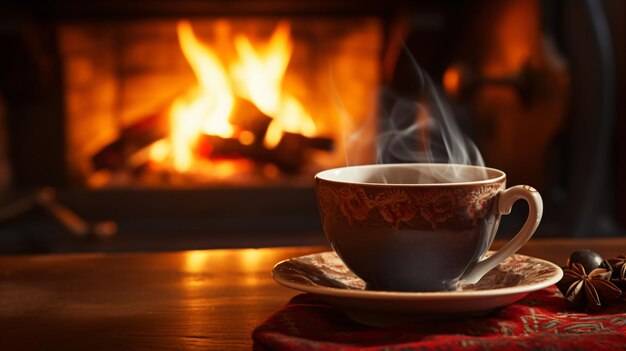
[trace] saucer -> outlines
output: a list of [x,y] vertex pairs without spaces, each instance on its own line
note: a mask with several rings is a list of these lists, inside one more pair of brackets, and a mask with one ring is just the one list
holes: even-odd
[[461,284],[459,291],[424,292],[401,292],[366,290],[364,282],[348,269],[332,250],[293,258],[277,263],[272,272],[273,278],[280,284],[289,288],[317,295],[321,299],[338,307],[354,320],[367,325],[382,326],[418,321],[482,315],[496,308],[504,306],[520,300],[529,293],[549,286],[559,281],[564,273],[557,265],[547,261],[523,255],[514,254],[488,273],[477,284]]

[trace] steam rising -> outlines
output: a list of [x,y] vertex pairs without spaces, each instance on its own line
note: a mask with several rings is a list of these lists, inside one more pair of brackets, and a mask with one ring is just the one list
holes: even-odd
[[[362,163],[357,158],[369,148],[375,150],[375,162],[379,164],[398,163],[441,163],[484,166],[484,161],[476,145],[462,132],[443,97],[441,92],[411,57],[415,68],[417,83],[419,87],[419,94],[412,99],[387,89],[382,90],[378,99],[380,105],[378,113],[370,118],[367,124],[346,137],[345,143],[346,151],[346,164],[351,165]],[[428,178],[434,177],[443,181],[463,180],[452,165],[441,174],[430,174]],[[366,134],[373,128],[379,132],[374,135]]]
[[430,79],[426,77],[425,81],[427,92],[420,103],[396,96],[388,90],[383,91],[380,98],[382,115],[381,122],[381,132],[378,138],[376,163],[416,162],[423,163],[446,163],[476,165],[484,165],[483,159],[474,143],[464,135]]

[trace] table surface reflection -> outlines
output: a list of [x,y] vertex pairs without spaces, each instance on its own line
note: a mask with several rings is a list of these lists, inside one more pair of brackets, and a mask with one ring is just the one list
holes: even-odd
[[[254,328],[298,292],[283,287],[274,282],[270,273],[274,264],[284,259],[329,249],[324,247],[290,247],[285,248],[204,250],[166,253],[75,254],[0,257],[0,350],[41,349],[49,350],[116,349],[123,350],[146,349],[223,350],[252,349],[251,333]],[[626,238],[580,240],[564,239],[532,240],[519,252],[563,264],[570,252],[578,248],[592,248],[607,257],[626,252]],[[500,247],[502,242],[496,242],[493,247]]]

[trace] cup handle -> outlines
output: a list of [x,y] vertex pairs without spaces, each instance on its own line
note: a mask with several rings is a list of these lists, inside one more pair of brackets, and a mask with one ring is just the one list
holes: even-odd
[[465,273],[462,279],[469,283],[474,284],[478,282],[485,274],[502,262],[502,261],[516,252],[527,242],[534,233],[538,226],[542,217],[543,211],[543,203],[540,194],[533,188],[527,185],[517,185],[501,192],[497,200],[497,214],[506,215],[510,214],[513,205],[518,199],[523,199],[529,204],[529,214],[524,225],[515,237],[499,250],[492,255],[477,262]]

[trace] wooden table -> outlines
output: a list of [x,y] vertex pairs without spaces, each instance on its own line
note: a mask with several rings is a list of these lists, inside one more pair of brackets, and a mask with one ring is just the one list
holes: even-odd
[[[252,349],[251,335],[252,329],[297,293],[276,284],[269,275],[273,265],[280,260],[328,249],[323,247],[296,248],[245,249],[192,251],[167,253],[90,254],[23,256],[0,257],[0,350],[40,349],[45,350],[130,350],[142,349],[193,350],[221,350]],[[563,264],[571,251],[577,248],[592,248],[607,257],[626,252],[626,238],[614,239],[572,240],[532,240],[520,252]]]

